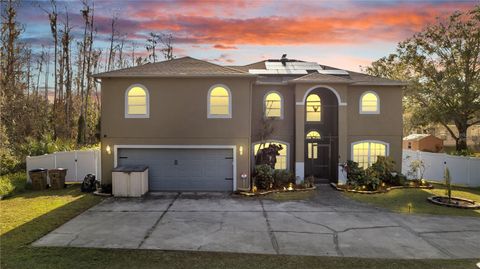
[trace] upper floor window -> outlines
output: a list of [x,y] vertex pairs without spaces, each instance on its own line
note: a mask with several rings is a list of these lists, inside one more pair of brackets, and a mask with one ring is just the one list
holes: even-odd
[[377,156],[388,156],[388,144],[380,141],[360,141],[352,144],[352,160],[358,163],[360,167],[366,168],[370,166],[377,161]]
[[316,94],[312,94],[307,97],[306,102],[306,121],[321,121],[321,101],[320,97]]
[[231,118],[232,111],[231,96],[230,90],[225,86],[220,85],[216,85],[211,88],[208,93],[208,118]]
[[149,94],[147,89],[141,85],[137,84],[129,87],[125,94],[125,118],[149,118]]
[[363,93],[360,98],[360,113],[363,114],[379,114],[380,112],[380,101],[378,96],[375,92],[371,91],[366,91],[368,92]]
[[266,94],[264,102],[265,110],[265,117],[270,118],[282,118],[283,116],[283,107],[282,98],[280,94],[276,92],[270,92]]

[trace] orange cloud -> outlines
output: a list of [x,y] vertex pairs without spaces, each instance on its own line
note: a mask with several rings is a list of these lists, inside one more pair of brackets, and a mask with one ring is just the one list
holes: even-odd
[[233,46],[228,46],[220,44],[217,44],[212,47],[214,48],[223,50],[227,50],[238,49],[237,47]]
[[259,45],[276,45],[325,44],[369,42],[373,40],[400,41],[410,36],[415,32],[419,31],[428,24],[434,22],[437,16],[449,14],[458,9],[466,9],[472,6],[471,4],[464,4],[453,5],[448,3],[436,5],[405,5],[376,8],[370,8],[364,11],[358,10],[336,11],[315,16],[308,12],[308,16],[298,17],[290,17],[274,16],[240,19],[200,16],[188,16],[180,14],[159,17],[153,20],[140,22],[140,28],[152,31],[173,31],[177,42],[203,44],[222,44],[213,46],[218,49],[225,49],[234,45],[244,44]]

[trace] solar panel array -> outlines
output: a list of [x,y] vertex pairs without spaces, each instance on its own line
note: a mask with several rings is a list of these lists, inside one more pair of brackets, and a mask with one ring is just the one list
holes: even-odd
[[274,62],[270,61],[266,61],[265,64],[266,69],[249,69],[249,73],[256,74],[285,74],[300,75],[304,75],[308,74],[308,71],[316,71],[322,74],[337,75],[348,75],[348,72],[341,70],[324,70],[318,63],[312,62],[286,62],[285,65],[281,62],[276,61]]

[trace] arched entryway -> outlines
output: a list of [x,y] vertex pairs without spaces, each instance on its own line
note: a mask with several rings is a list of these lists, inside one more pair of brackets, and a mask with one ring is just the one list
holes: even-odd
[[328,88],[319,87],[314,89],[309,92],[305,99],[305,132],[304,136],[305,146],[304,154],[305,166],[305,177],[314,176],[317,183],[324,182],[337,182],[338,164],[338,100],[336,95]]

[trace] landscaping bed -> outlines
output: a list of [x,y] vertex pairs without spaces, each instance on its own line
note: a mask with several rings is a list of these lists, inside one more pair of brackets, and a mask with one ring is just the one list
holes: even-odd
[[432,196],[427,198],[429,202],[439,205],[450,207],[465,209],[480,209],[480,204],[475,204],[477,203],[473,200],[458,197],[436,196]]
[[282,189],[262,190],[254,192],[250,191],[240,191],[235,194],[237,194],[247,196],[264,196],[270,194],[277,193],[281,193],[300,192],[311,191],[316,190],[316,186],[308,187],[296,186],[291,189],[286,188]]
[[431,184],[425,181],[424,183],[419,183],[416,181],[407,181],[409,182],[405,185],[401,186],[393,186],[381,185],[375,190],[364,190],[361,188],[356,187],[348,185],[338,185],[334,183],[330,183],[332,187],[339,191],[350,192],[354,193],[367,194],[376,194],[389,192],[389,191],[397,189],[413,188],[426,189],[431,189],[435,187]]

